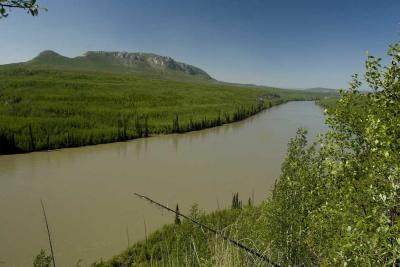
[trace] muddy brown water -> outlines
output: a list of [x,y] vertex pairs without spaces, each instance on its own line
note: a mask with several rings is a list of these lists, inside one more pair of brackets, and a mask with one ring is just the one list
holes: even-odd
[[184,213],[195,203],[207,211],[230,206],[232,193],[238,191],[244,202],[253,195],[257,204],[269,195],[275,180],[279,175],[289,140],[299,127],[307,128],[311,137],[326,129],[322,109],[312,102],[290,102],[262,112],[246,120],[219,127],[185,134],[161,136],[125,142],[26,154],[0,156],[0,266],[31,266],[35,255],[43,248],[49,250],[45,226],[40,204],[40,199],[44,201],[53,238],[57,266],[74,266],[79,259],[85,265],[102,258],[106,259],[122,251],[130,243],[144,238],[144,223],[149,233],[164,224],[174,222],[172,216],[133,196],[133,192],[139,192],[174,207],[177,202]]

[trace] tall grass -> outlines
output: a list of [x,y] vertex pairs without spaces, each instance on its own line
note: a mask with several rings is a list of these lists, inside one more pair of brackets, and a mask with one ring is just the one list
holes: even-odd
[[[122,266],[266,266],[266,262],[233,245],[219,236],[202,230],[201,228],[185,220],[178,224],[174,224],[166,225],[150,235],[146,241],[141,241],[134,244],[125,251],[108,261],[95,262],[92,266],[99,267]],[[261,216],[262,207],[245,206],[240,209],[234,208],[221,210],[208,214],[204,214],[195,204],[190,211],[190,217],[220,231],[250,248],[255,249],[266,256],[270,255],[263,234],[263,222],[259,220]]]

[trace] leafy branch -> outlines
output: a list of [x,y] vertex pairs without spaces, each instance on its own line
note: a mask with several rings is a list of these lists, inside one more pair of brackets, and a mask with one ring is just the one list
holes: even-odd
[[12,9],[22,9],[27,11],[27,13],[33,16],[37,16],[39,12],[39,10],[43,10],[47,11],[47,9],[46,8],[42,8],[38,5],[37,0],[0,0],[0,19],[3,18],[8,17],[9,13]]

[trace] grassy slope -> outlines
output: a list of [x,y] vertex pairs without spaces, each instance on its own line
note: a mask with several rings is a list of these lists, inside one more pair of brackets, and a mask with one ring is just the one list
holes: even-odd
[[[123,266],[265,266],[265,262],[246,253],[219,237],[202,230],[197,226],[184,220],[182,224],[174,224],[166,225],[150,235],[146,241],[141,241],[136,243],[120,254],[107,261],[100,261],[93,264],[93,266],[100,267]],[[264,235],[262,213],[263,206],[251,207],[245,207],[242,209],[226,209],[207,214],[200,211],[195,205],[192,209],[190,216],[218,230],[223,231],[227,235],[238,240],[243,244],[251,248],[259,250],[266,247],[267,239]],[[268,251],[259,251],[265,255],[268,255]]]
[[12,65],[0,67],[0,149],[0,153],[10,153],[59,148],[120,141],[149,135],[182,132],[215,126],[245,118],[257,112],[262,108],[261,103],[267,107],[290,100],[319,98],[321,94],[278,89],[232,86],[222,83],[180,79],[162,79],[157,76],[59,70],[45,70]]

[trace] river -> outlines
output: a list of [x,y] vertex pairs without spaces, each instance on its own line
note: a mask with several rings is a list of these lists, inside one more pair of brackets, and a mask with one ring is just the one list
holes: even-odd
[[45,225],[39,200],[44,201],[54,244],[57,266],[73,266],[81,259],[83,266],[101,258],[106,259],[120,252],[133,242],[144,238],[144,227],[149,233],[164,224],[173,222],[173,216],[163,212],[133,195],[136,191],[175,208],[176,202],[184,213],[195,203],[207,211],[229,207],[232,193],[237,191],[244,202],[252,196],[258,204],[269,195],[273,185],[280,172],[280,166],[285,156],[288,142],[299,127],[308,128],[310,137],[326,130],[322,109],[312,102],[288,102],[262,112],[244,121],[191,133],[168,135],[117,143],[66,149],[56,151],[0,156],[0,266],[31,266],[35,255],[43,248],[49,251]]

